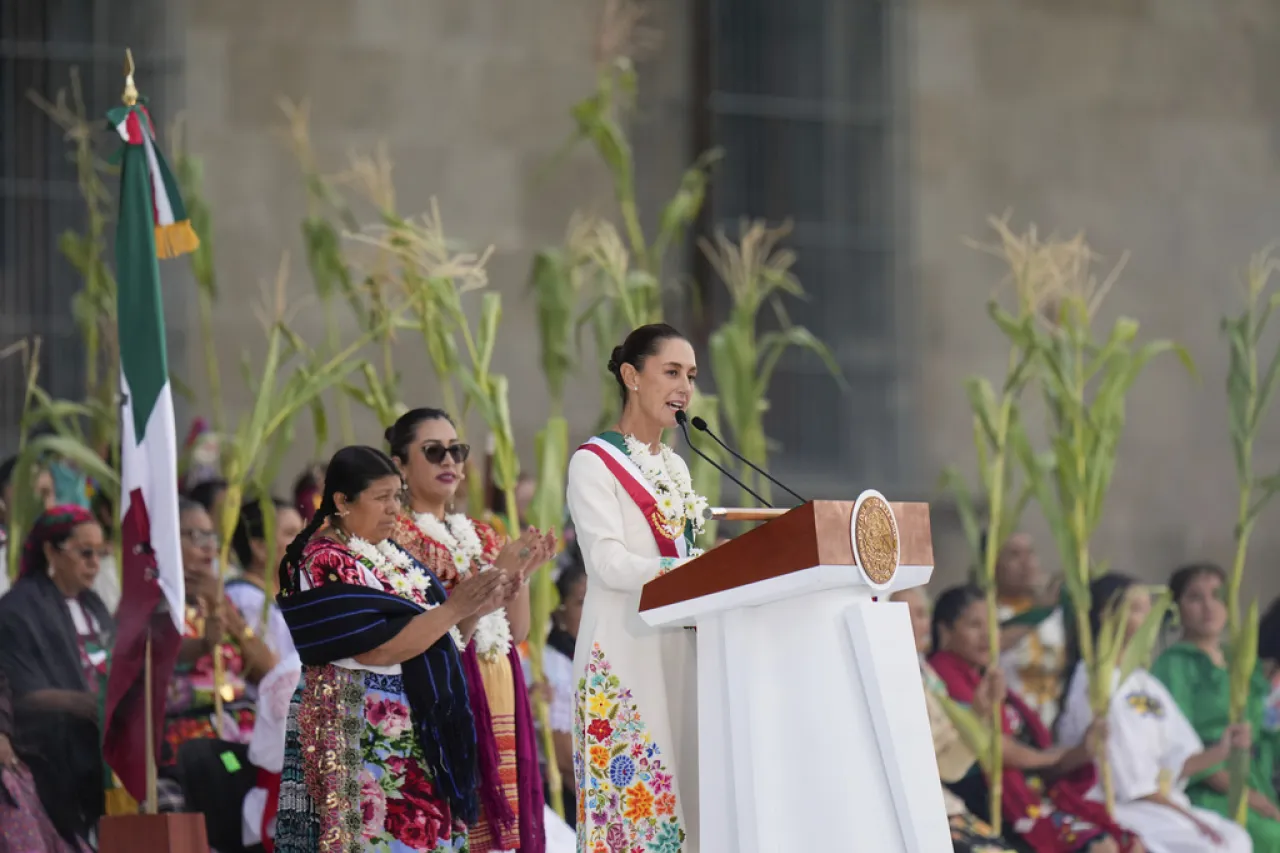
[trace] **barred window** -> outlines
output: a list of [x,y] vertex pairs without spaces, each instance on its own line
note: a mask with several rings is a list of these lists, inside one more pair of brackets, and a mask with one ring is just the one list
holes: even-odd
[[[53,395],[79,399],[84,395],[85,353],[70,305],[82,285],[79,274],[58,250],[59,236],[67,230],[84,230],[85,215],[64,131],[51,121],[29,97],[33,91],[52,101],[61,88],[71,93],[73,68],[79,76],[86,114],[106,131],[104,112],[119,101],[126,44],[135,51],[139,83],[164,116],[168,114],[181,81],[179,63],[166,46],[183,42],[171,38],[174,16],[165,0],[5,0],[0,3],[0,351],[23,338],[41,338],[40,384]],[[0,458],[16,451],[25,377],[19,357],[0,361]]]
[[[849,496],[853,488],[899,489],[910,485],[909,349],[899,333],[907,304],[902,259],[906,242],[901,129],[904,102],[898,70],[903,63],[901,0],[705,0],[703,86],[709,115],[706,141],[725,149],[709,202],[708,223],[736,236],[740,218],[764,218],[773,226],[791,218],[795,227],[787,243],[799,256],[794,270],[810,297],[805,302],[787,301],[792,321],[806,326],[830,346],[849,386],[843,394],[816,356],[795,351],[781,362],[771,385],[766,430],[779,445],[771,457],[774,470],[809,495]],[[722,318],[728,308],[721,285],[707,288],[714,312]]]

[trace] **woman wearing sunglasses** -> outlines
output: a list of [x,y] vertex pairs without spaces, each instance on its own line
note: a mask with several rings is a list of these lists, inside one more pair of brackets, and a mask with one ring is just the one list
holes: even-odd
[[530,622],[528,589],[525,580],[554,554],[555,536],[531,529],[509,544],[489,526],[452,509],[463,480],[470,447],[460,441],[449,415],[440,409],[422,408],[409,411],[387,429],[385,437],[406,484],[407,496],[392,539],[436,574],[447,589],[473,572],[496,568],[521,579],[501,608],[465,620],[458,626],[468,644],[464,656],[479,745],[481,816],[470,829],[471,853],[518,850],[524,853],[540,853],[544,849],[543,798],[530,704],[516,647],[527,637]]

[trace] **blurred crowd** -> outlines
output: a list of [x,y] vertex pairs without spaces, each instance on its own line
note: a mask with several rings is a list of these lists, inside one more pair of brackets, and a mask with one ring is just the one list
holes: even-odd
[[[103,762],[101,721],[120,590],[114,543],[115,512],[84,477],[53,459],[30,479],[39,512],[20,542],[8,539],[9,513],[14,504],[14,459],[0,465],[0,563],[7,566],[9,549],[20,549],[17,579],[0,574],[0,853],[93,850],[100,817],[139,809]],[[274,499],[269,517],[259,502],[244,503],[230,543],[230,567],[217,565],[222,544],[215,525],[227,493],[225,481],[189,470],[180,495],[180,528],[186,597],[185,628],[178,664],[169,682],[158,765],[160,810],[204,813],[211,849],[221,852],[271,850],[275,795],[283,762],[287,711],[302,669],[288,629],[274,601],[274,564],[317,509],[323,485],[324,469],[311,466],[297,477],[290,499]],[[575,812],[572,785],[573,649],[585,588],[585,571],[570,528],[554,569],[560,600],[547,639],[544,678],[534,684],[525,643],[520,649],[530,690],[548,699],[556,755],[539,757],[559,767],[565,815],[571,823]],[[485,519],[501,531],[505,506],[495,497]],[[515,493],[523,511],[532,496],[532,482],[524,478]]]
[[[1040,568],[1032,538],[1019,532],[1002,545],[997,563],[997,613],[974,585],[896,593],[911,613],[953,841],[959,852],[1124,853],[1215,850],[1280,852],[1280,801],[1277,797],[1275,754],[1280,723],[1280,608],[1272,606],[1263,620],[1245,722],[1231,725],[1223,570],[1209,563],[1182,566],[1167,581],[1175,604],[1153,661],[1115,686],[1107,714],[1094,717],[1079,633],[1056,582]],[[28,480],[41,511],[20,543],[5,538],[15,479],[13,459],[0,466],[0,552],[20,548],[18,578],[0,597],[0,760],[5,782],[0,799],[0,850],[89,851],[100,815],[137,809],[102,762],[100,722],[120,589],[113,548],[114,510],[73,469],[51,462]],[[324,471],[313,467],[299,474],[289,499],[274,499],[270,520],[258,502],[244,504],[230,544],[231,567],[218,566],[221,544],[215,525],[227,487],[214,476],[187,476],[179,508],[187,603],[182,650],[168,692],[159,765],[161,809],[204,812],[211,846],[221,853],[270,849],[274,798],[283,759],[285,719],[301,666],[273,597],[273,561],[305,526],[318,504]],[[528,687],[548,701],[554,753],[540,759],[559,770],[560,790],[543,785],[549,803],[558,797],[571,826],[576,812],[572,761],[573,655],[588,577],[570,527],[554,570],[559,600],[547,638],[542,679],[535,683],[526,667]],[[952,709],[967,708],[986,721],[997,706],[1003,709],[1003,769],[1000,780],[1001,831],[991,826],[992,787]],[[1125,596],[1133,632],[1152,606],[1148,587],[1112,573],[1094,581],[1091,632],[1100,630],[1104,608]],[[1250,755],[1247,821],[1243,829],[1228,816],[1229,760],[1243,751]],[[486,519],[501,530],[504,509],[496,499]],[[527,479],[516,492],[523,505],[533,494]],[[999,648],[991,649],[991,619],[998,620]]]

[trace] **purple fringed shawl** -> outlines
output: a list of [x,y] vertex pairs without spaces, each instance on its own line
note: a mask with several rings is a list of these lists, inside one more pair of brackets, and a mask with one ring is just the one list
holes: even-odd
[[488,703],[478,662],[476,643],[471,641],[462,656],[465,676],[468,683],[470,702],[477,739],[477,756],[479,776],[479,799],[484,815],[488,819],[494,838],[502,838],[502,829],[510,826],[515,817],[503,792],[499,777],[499,758]]
[[[513,645],[508,654],[514,684],[520,840],[520,853],[545,853],[544,797],[533,716],[522,664],[517,650]],[[494,838],[501,838],[514,817],[501,787],[498,775],[498,753],[475,645],[472,641],[462,655],[477,736],[480,785],[479,798]]]
[[537,742],[532,711],[522,663],[515,645],[508,651],[514,680],[517,751],[517,775],[519,795],[521,853],[545,853],[546,845],[544,821],[544,798]]

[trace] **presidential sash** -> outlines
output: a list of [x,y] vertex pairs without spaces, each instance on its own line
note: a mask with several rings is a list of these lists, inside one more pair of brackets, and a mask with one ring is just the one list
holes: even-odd
[[690,526],[686,524],[683,533],[673,538],[668,533],[658,506],[657,494],[627,453],[622,436],[615,432],[607,432],[590,439],[579,448],[598,456],[643,514],[651,530],[661,556],[669,558],[684,558],[689,556],[689,540]]

